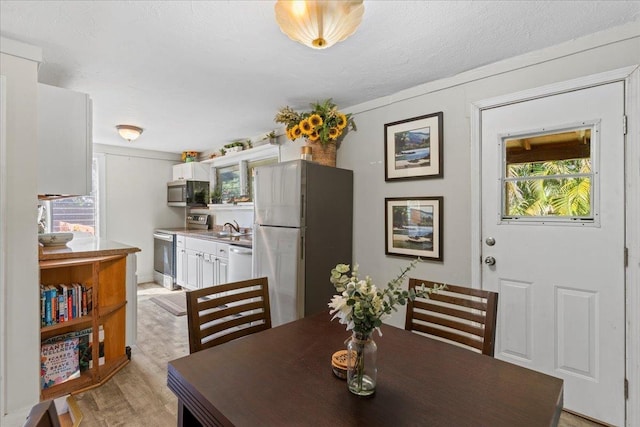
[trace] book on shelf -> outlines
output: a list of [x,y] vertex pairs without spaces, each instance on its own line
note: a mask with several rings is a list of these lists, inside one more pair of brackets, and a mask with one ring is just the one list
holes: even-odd
[[[92,351],[93,339],[93,328],[89,327],[84,329],[55,336],[42,341],[43,346],[61,342],[72,339],[78,339],[78,361],[80,372],[82,372],[93,367],[93,355]],[[99,359],[99,365],[103,365],[105,363],[104,354],[104,328],[100,324],[98,332],[99,345],[98,349]]]
[[79,345],[79,338],[73,337],[50,343],[43,343],[41,346],[41,388],[46,389],[73,379],[80,377],[79,353],[78,347]]
[[89,315],[92,309],[92,288],[78,283],[71,284],[47,285],[40,284],[41,306],[41,326],[49,326]]

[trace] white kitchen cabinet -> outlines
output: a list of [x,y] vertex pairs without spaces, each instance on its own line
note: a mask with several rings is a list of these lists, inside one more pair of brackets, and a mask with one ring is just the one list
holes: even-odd
[[38,83],[38,195],[87,195],[91,193],[92,185],[92,158],[93,154],[92,127],[92,107],[91,100],[87,94]]
[[201,285],[203,288],[213,286],[217,284],[216,271],[216,257],[212,254],[204,253],[202,259],[202,278]]
[[[228,283],[228,257],[223,258],[220,254],[217,258],[218,262],[217,269],[217,284],[221,284]],[[224,252],[228,255],[228,245],[223,245],[226,246]],[[218,253],[222,252],[220,249]],[[221,244],[218,244],[219,248]]]
[[173,166],[173,180],[186,180],[209,181],[209,173],[210,165],[197,162],[189,162],[178,164]]
[[218,266],[218,284],[223,284],[228,282],[228,260],[226,259],[219,259]]
[[187,263],[185,244],[185,237],[178,235],[176,238],[176,285],[185,287],[186,277],[186,261]]
[[186,259],[186,276],[184,286],[190,289],[197,289],[201,288],[201,262],[202,253],[195,251],[191,249],[185,249]]
[[228,256],[228,244],[220,243],[205,239],[186,237],[184,250],[185,256],[185,279],[181,286],[191,289],[199,289],[205,287],[218,285],[227,282]]

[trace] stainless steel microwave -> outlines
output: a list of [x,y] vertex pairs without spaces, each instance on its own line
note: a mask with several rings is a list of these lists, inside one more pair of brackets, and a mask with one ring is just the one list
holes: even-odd
[[209,198],[209,181],[180,180],[168,182],[167,187],[167,200],[168,206],[184,207],[189,206],[206,206]]

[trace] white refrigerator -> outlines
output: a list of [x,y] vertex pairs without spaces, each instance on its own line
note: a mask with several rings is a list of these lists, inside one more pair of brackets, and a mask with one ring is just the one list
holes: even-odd
[[328,309],[328,304],[335,290],[329,279],[331,269],[338,263],[352,264],[353,171],[325,166],[302,160],[295,160],[256,168],[254,176],[254,195],[253,276],[268,278],[270,305],[273,326],[283,324]]

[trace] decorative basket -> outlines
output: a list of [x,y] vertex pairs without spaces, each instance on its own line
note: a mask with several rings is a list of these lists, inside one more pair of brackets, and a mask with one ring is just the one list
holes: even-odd
[[336,143],[329,143],[324,145],[317,141],[315,142],[307,140],[307,145],[312,146],[312,158],[314,162],[327,166],[336,167],[336,163],[337,149]]

